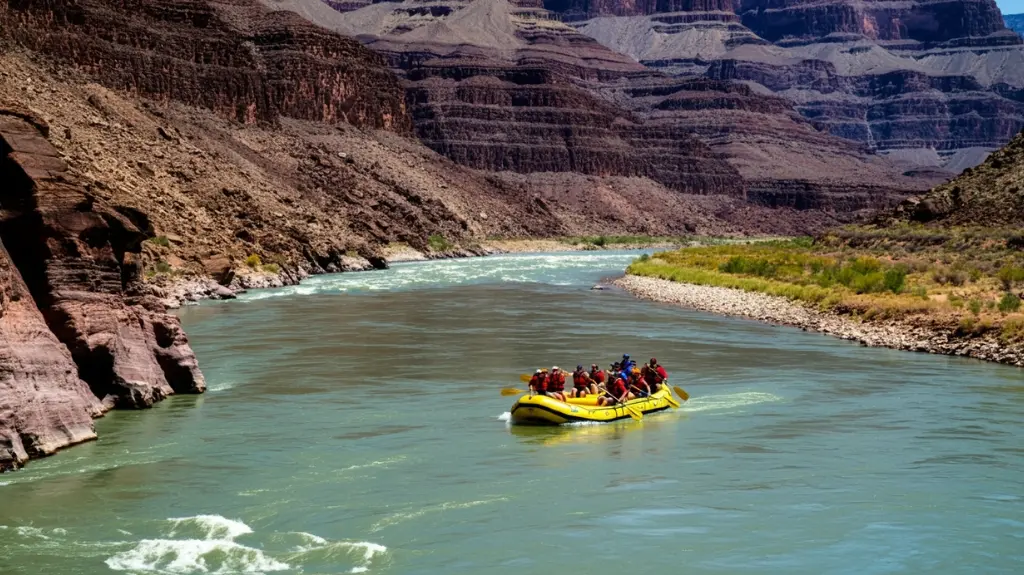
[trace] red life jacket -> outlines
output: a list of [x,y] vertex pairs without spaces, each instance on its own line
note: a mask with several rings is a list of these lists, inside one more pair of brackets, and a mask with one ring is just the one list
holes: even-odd
[[560,392],[564,390],[565,378],[563,372],[556,373],[558,374],[553,373],[549,374],[547,384],[547,391],[556,391]]
[[632,387],[637,389],[631,389],[631,391],[642,391],[650,393],[650,388],[648,384],[641,378],[636,378],[638,379],[629,383]]
[[535,392],[539,392],[543,393],[547,391],[547,379],[546,375],[542,374],[534,374],[531,379],[529,384]]
[[587,388],[589,385],[589,377],[585,371],[578,372],[573,372],[573,382],[575,388],[580,389]]
[[598,384],[605,383],[605,375],[603,371],[599,370],[590,372],[590,377]]
[[645,365],[642,379],[650,385],[660,384],[665,379],[659,372]]
[[620,398],[625,394],[628,389],[626,382],[621,378],[617,378],[611,387],[610,392],[616,399]]

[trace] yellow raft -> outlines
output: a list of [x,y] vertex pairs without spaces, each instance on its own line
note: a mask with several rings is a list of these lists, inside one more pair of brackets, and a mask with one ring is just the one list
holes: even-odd
[[[557,425],[574,422],[611,422],[631,417],[623,405],[605,406],[597,406],[595,395],[584,398],[568,398],[567,403],[544,395],[526,394],[518,399],[511,409],[511,422],[517,424],[542,425]],[[630,400],[625,404],[645,414],[661,411],[671,407],[669,400],[672,392],[666,385],[649,397]]]

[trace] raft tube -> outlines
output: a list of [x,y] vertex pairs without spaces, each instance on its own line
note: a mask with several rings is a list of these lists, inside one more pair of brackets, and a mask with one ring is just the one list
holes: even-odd
[[[622,405],[606,406],[596,406],[596,397],[590,396],[583,398],[569,398],[566,403],[544,395],[527,394],[520,397],[511,409],[511,422],[515,424],[538,425],[558,425],[577,422],[609,422],[631,418]],[[671,392],[667,385],[647,398],[638,398],[625,403],[631,407],[645,414],[661,411],[671,407],[667,399]]]

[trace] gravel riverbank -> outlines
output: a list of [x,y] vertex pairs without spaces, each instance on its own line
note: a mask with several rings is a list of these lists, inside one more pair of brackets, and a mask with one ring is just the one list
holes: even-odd
[[864,345],[930,353],[963,356],[1024,367],[1024,346],[1002,344],[994,333],[977,336],[959,336],[952,330],[919,325],[901,321],[862,322],[832,313],[819,311],[780,297],[728,288],[674,282],[656,278],[627,275],[616,280],[614,284],[639,298],[678,305],[684,307],[718,314],[747,318],[770,323],[797,327],[859,342]]

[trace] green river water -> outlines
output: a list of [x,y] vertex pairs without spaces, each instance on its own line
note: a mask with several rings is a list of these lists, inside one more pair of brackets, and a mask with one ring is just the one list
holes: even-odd
[[[233,302],[205,303],[180,313],[210,385],[206,395],[175,397],[148,411],[112,413],[96,423],[101,438],[0,477],[0,575],[251,573],[322,574],[578,573],[582,574],[771,573],[1024,573],[1024,379],[1019,369],[968,360],[867,348],[824,336],[637,301],[622,292],[589,290],[598,279],[619,273],[636,254],[602,252],[511,256],[397,265],[386,271],[316,277],[296,287],[252,292]],[[505,422],[513,399],[497,393],[534,367],[612,361],[626,351],[641,359],[655,355],[692,398],[682,409],[620,424],[524,429]]]

